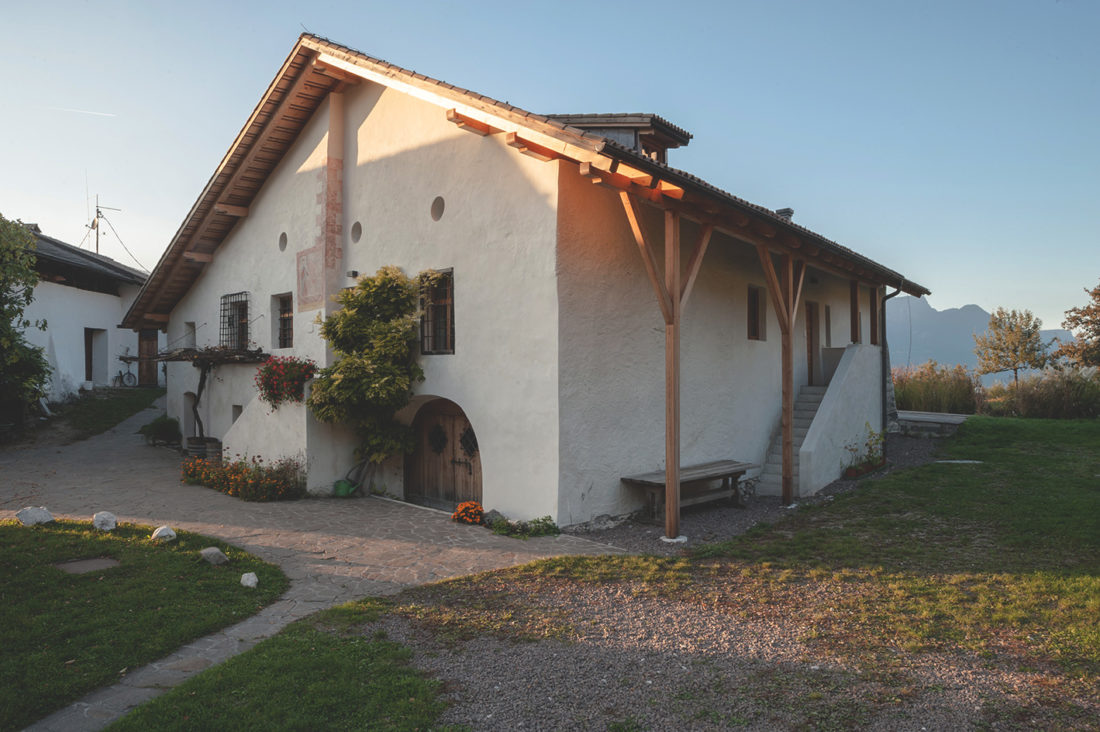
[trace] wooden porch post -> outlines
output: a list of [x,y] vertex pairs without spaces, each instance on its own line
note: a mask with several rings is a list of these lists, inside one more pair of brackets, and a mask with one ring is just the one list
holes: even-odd
[[625,190],[620,195],[623,207],[659,305],[666,327],[665,369],[666,497],[665,533],[667,538],[675,540],[679,535],[680,483],[680,324],[682,310],[693,288],[714,229],[713,224],[704,224],[694,247],[687,271],[681,279],[680,254],[680,214],[668,208],[664,209],[665,237],[665,263],[663,280],[659,275],[652,248],[643,230],[634,199]]
[[879,345],[880,340],[879,333],[880,328],[879,317],[880,304],[879,297],[880,292],[878,286],[872,286],[869,291],[869,343],[872,345]]
[[680,295],[680,218],[678,214],[666,209],[664,213],[665,223],[665,284],[670,300],[671,317],[666,323],[666,375],[665,422],[666,444],[666,511],[665,522],[667,538],[673,539],[679,536],[680,488],[680,325],[682,306]]
[[861,343],[861,336],[859,304],[859,282],[856,280],[850,280],[850,328],[851,330],[850,343]]
[[781,273],[776,272],[771,253],[765,246],[757,245],[757,252],[768,281],[771,298],[781,330],[781,429],[782,451],[782,503],[789,506],[794,500],[793,469],[793,414],[794,396],[793,373],[793,333],[799,308],[806,267],[804,262],[800,262],[796,279],[796,264],[790,254],[781,255],[782,269]]

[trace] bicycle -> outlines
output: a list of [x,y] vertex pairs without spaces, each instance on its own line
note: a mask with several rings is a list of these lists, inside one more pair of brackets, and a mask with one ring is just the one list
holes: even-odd
[[118,386],[133,387],[137,385],[137,376],[131,372],[131,364],[138,358],[131,356],[124,356],[117,357],[120,361],[126,364],[126,369],[125,373],[120,369],[118,373],[112,380],[112,386]]

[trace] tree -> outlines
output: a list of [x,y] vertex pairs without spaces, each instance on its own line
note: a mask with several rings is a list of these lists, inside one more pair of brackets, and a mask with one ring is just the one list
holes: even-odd
[[395,267],[382,267],[374,276],[361,278],[355,287],[341,291],[336,297],[342,309],[328,316],[322,324],[321,333],[340,359],[322,371],[314,381],[307,404],[319,421],[345,423],[355,431],[360,441],[358,459],[377,464],[389,456],[412,449],[412,430],[395,419],[395,413],[410,402],[413,384],[425,378],[416,360],[419,285]]
[[1091,300],[1088,304],[1067,310],[1062,326],[1074,333],[1075,342],[1061,344],[1054,357],[1063,358],[1070,363],[1079,367],[1092,366],[1100,366],[1100,285],[1090,290],[1084,290]]
[[23,317],[25,309],[32,301],[34,288],[38,281],[35,252],[35,237],[21,222],[7,219],[0,215],[0,421],[21,423],[27,405],[43,396],[50,368],[41,349],[31,345],[23,335],[27,327],[45,328],[45,322],[33,322]]
[[991,315],[987,332],[982,335],[974,335],[976,345],[975,352],[978,358],[978,370],[983,374],[1013,371],[1015,385],[1018,386],[1018,370],[1028,368],[1042,368],[1046,362],[1046,348],[1041,339],[1042,322],[1028,310],[1018,311],[1014,310],[1008,311],[1000,307]]

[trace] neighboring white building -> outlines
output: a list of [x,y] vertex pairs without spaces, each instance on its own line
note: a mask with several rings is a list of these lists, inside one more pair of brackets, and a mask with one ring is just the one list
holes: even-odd
[[[928,291],[883,266],[790,222],[790,213],[757,207],[667,165],[668,151],[688,143],[690,134],[655,115],[537,115],[405,70],[308,34],[302,36],[184,221],[123,323],[132,328],[164,327],[174,345],[256,346],[271,354],[308,356],[324,366],[333,360],[318,332],[317,318],[334,309],[330,296],[384,265],[397,265],[410,275],[430,268],[451,273],[446,286],[432,295],[422,338],[424,379],[404,416],[420,435],[417,453],[389,461],[380,480],[388,492],[443,507],[472,496],[514,518],[550,515],[562,526],[638,508],[643,497],[619,478],[664,467],[677,482],[677,465],[731,458],[763,464],[775,435],[792,448],[785,475],[788,496],[811,493],[837,477],[850,457],[844,446],[865,441],[867,424],[881,429],[883,376],[881,303],[887,286],[919,296]],[[311,490],[325,490],[353,464],[351,435],[316,422],[302,405],[284,405],[272,414],[252,387],[256,365],[219,365],[198,406],[207,434],[223,439],[228,453],[306,458]],[[188,363],[169,364],[169,413],[181,417],[187,434],[199,371]],[[795,430],[794,398],[801,384],[831,384],[811,427]]]
[[42,233],[36,224],[27,224],[36,237],[36,266],[40,280],[34,291],[34,299],[24,312],[26,319],[46,321],[46,330],[29,328],[24,332],[28,342],[43,349],[52,370],[48,394],[49,401],[61,401],[75,394],[78,390],[110,385],[120,371],[126,372],[128,367],[117,359],[121,355],[142,357],[128,369],[137,376],[141,385],[163,385],[164,380],[155,357],[159,346],[165,344],[164,335],[155,328],[144,329],[139,333],[119,325],[146,280],[146,274],[107,257],[70,245]]

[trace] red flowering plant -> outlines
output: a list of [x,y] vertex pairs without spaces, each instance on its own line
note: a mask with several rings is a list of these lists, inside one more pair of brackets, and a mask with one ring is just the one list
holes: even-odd
[[469,501],[459,504],[451,517],[453,521],[476,525],[480,525],[483,517],[483,508],[477,501]]
[[304,397],[304,384],[316,374],[317,366],[312,360],[293,357],[280,357],[276,356],[268,359],[257,371],[254,382],[261,399],[276,408],[285,401],[302,402]]

